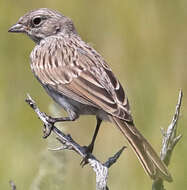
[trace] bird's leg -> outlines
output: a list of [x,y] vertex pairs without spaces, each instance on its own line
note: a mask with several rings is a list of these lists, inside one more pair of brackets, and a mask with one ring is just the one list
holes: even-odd
[[98,118],[97,119],[97,123],[94,133],[94,135],[93,135],[91,143],[87,146],[87,151],[88,149],[90,153],[92,153],[94,148],[95,141],[100,127],[102,120]]
[[62,122],[69,121],[73,121],[77,118],[67,117],[63,117],[55,118],[50,116],[49,115],[47,119],[49,123],[54,124],[57,122]]
[[88,163],[87,159],[88,159],[90,153],[92,153],[94,148],[95,141],[100,127],[102,120],[98,118],[97,117],[97,122],[93,137],[92,138],[91,143],[87,146],[82,147],[85,149],[85,153],[88,155],[81,161],[80,165],[83,167]]
[[69,117],[61,117],[57,118],[49,116],[45,114],[46,115],[46,119],[49,124],[50,125],[44,125],[43,132],[44,133],[43,138],[46,138],[50,135],[54,125],[56,122],[74,121],[75,120],[79,117],[78,116],[77,114],[73,112],[73,114],[69,114]]

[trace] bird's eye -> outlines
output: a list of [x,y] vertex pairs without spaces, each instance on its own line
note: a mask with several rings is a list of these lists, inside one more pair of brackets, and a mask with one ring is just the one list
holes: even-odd
[[35,26],[38,26],[41,22],[42,21],[41,17],[35,17],[32,21]]

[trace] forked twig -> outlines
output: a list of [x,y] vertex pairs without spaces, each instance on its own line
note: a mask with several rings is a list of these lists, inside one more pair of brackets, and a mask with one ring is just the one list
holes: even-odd
[[[162,128],[163,139],[162,143],[162,147],[160,155],[161,160],[168,166],[170,162],[172,153],[173,152],[176,145],[178,143],[182,136],[181,134],[177,136],[177,124],[180,114],[180,110],[182,102],[182,99],[183,95],[182,90],[180,90],[178,98],[178,102],[177,103],[175,112],[171,122],[166,131],[165,132]],[[163,181],[162,179],[159,179],[154,181],[152,186],[152,190],[164,190]]]
[[44,124],[45,130],[46,128],[46,127],[51,129],[54,134],[56,134],[57,138],[57,139],[62,145],[63,146],[56,149],[49,149],[52,150],[61,150],[65,149],[72,150],[79,154],[83,159],[87,158],[88,162],[93,169],[96,174],[96,190],[108,190],[107,184],[108,174],[108,170],[117,160],[118,159],[125,148],[126,147],[122,147],[115,155],[111,157],[103,164],[92,154],[89,154],[89,158],[84,148],[74,141],[70,135],[69,134],[67,135],[65,134],[60,130],[54,126],[54,124],[48,122],[48,117],[45,113],[41,112],[35,102],[30,96],[31,95],[27,95],[27,97],[26,101],[34,111],[35,111],[39,118]]

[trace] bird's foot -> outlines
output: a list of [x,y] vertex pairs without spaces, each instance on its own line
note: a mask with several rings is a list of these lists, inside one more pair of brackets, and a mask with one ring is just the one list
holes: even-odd
[[46,115],[48,114],[43,113],[45,116],[46,121],[45,122],[43,129],[43,135],[44,133],[43,138],[47,138],[51,133],[55,123],[59,121],[59,118],[54,118],[50,116]]
[[92,155],[93,149],[93,144],[89,144],[91,145],[81,147],[84,149],[85,155],[85,156],[82,160],[80,164],[82,167],[82,168],[86,165],[88,164],[88,158],[89,160],[91,153]]
[[43,134],[44,132],[43,138],[46,138],[50,135],[54,125],[56,122],[70,121],[70,118],[68,117],[60,117],[58,118],[52,117],[43,112],[42,114],[44,115],[45,119],[44,124],[45,122],[43,129]]
[[47,138],[51,133],[54,125],[48,124],[50,125],[44,125],[43,128],[43,138]]

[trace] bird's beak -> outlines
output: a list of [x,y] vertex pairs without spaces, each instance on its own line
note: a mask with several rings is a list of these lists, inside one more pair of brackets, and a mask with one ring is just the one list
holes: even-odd
[[19,23],[17,23],[14,25],[10,28],[9,28],[8,32],[17,33],[25,33],[26,31],[26,27],[23,25]]

